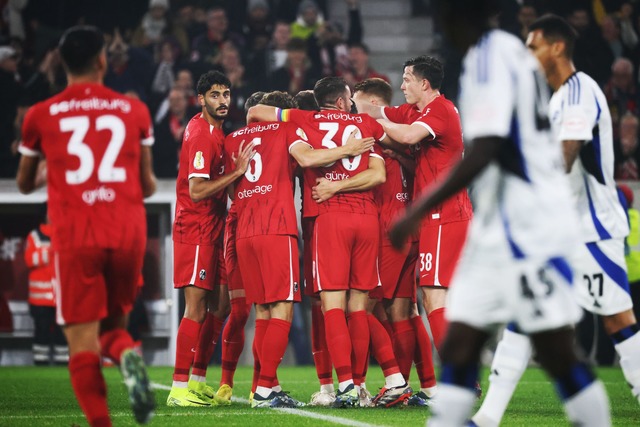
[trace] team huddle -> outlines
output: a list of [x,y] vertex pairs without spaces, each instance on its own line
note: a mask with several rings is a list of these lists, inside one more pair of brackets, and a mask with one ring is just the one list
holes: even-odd
[[[334,408],[407,405],[430,406],[429,426],[498,426],[533,350],[554,383],[571,423],[587,426],[612,425],[605,389],[575,351],[572,325],[580,318],[580,307],[600,315],[620,357],[622,370],[635,398],[640,399],[640,329],[633,314],[624,260],[624,239],[630,229],[614,183],[611,120],[602,92],[589,76],[576,70],[571,59],[576,33],[563,19],[548,14],[532,24],[525,48],[517,38],[492,27],[496,1],[454,0],[440,5],[442,23],[455,46],[465,53],[459,109],[439,91],[444,75],[442,63],[428,55],[407,60],[403,67],[404,106],[390,107],[392,88],[382,79],[367,79],[351,89],[341,77],[323,77],[312,90],[292,96],[283,92],[255,93],[246,102],[247,126],[225,136],[221,130],[233,91],[229,79],[217,71],[206,72],[197,83],[200,111],[186,126],[180,155],[173,234],[174,286],[184,291],[185,311],[178,330],[173,381],[167,406],[206,407],[231,404],[234,373],[244,345],[244,329],[252,305],[255,309],[254,374],[250,400],[254,408],[295,408],[306,405],[283,391],[276,372],[288,344],[295,303],[305,294],[311,301],[313,355],[320,387],[308,404]],[[69,342],[71,383],[91,426],[111,426],[99,356],[106,355],[120,365],[137,421],[145,423],[153,413],[155,402],[145,368],[124,326],[135,297],[146,238],[143,199],[156,190],[149,149],[153,141],[147,107],[101,86],[106,64],[102,34],[90,27],[74,27],[59,42],[70,85],[64,92],[32,108],[25,119],[17,185],[25,193],[35,190],[39,154],[46,156],[59,318]],[[491,333],[508,323],[492,364],[489,390],[477,415],[469,417],[480,392],[478,381],[480,353]],[[218,337],[222,336],[222,375],[217,390],[207,383],[207,368]],[[372,396],[365,385],[371,355],[384,373],[385,384]],[[441,362],[441,376],[436,386],[429,335],[417,310],[422,303]],[[300,225],[294,207],[295,178],[300,178],[303,199]],[[300,275],[298,240],[302,238],[303,268]],[[410,385],[411,366],[415,364],[418,380]],[[547,83],[555,92],[549,101]]]

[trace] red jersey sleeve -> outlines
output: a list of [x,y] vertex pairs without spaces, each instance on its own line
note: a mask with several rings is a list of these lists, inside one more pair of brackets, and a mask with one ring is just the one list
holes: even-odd
[[384,118],[392,122],[397,123],[401,123],[405,120],[405,115],[401,108],[399,107],[385,106],[387,107],[382,107],[382,114]]
[[293,146],[300,143],[306,144],[311,146],[309,139],[303,129],[294,124],[287,125],[287,133],[288,151],[290,151]]
[[430,135],[429,139],[433,139],[441,135],[446,131],[448,119],[447,110],[440,105],[435,105],[431,108],[427,107],[427,109],[418,117],[414,123],[422,126],[427,129]]
[[41,135],[39,127],[38,115],[35,111],[39,108],[36,106],[32,106],[27,112],[24,119],[22,127],[22,140],[18,149],[22,155],[31,156],[38,156],[42,154],[41,141]]
[[382,125],[376,120],[367,115],[363,115],[366,119],[369,122],[367,123],[372,133],[372,136],[378,141],[379,141],[385,138],[386,134]]
[[139,122],[139,131],[141,143],[144,146],[152,146],[155,142],[153,130],[153,126],[149,110],[145,104],[141,102],[137,102],[139,103],[134,104],[136,109],[138,110]]
[[294,109],[283,109],[277,108],[276,113],[277,121],[286,122],[291,122],[300,125],[308,121],[309,112],[304,110]]
[[189,170],[188,179],[195,177],[199,177],[207,179],[211,179],[210,172],[215,156],[219,155],[218,144],[213,144],[211,140],[211,135],[208,134],[199,129],[198,131],[190,135],[190,144],[188,144],[188,148]]

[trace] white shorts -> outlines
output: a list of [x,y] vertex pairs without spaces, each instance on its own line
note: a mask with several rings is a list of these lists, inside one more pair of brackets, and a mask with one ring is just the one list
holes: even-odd
[[571,260],[574,271],[574,282],[575,294],[578,304],[588,311],[600,315],[613,315],[631,309],[633,305],[630,292],[624,255],[624,239],[610,239],[603,241],[590,243],[580,246]]
[[528,334],[555,329],[574,324],[580,319],[582,311],[576,303],[571,290],[571,269],[568,263],[561,259],[553,261],[511,260],[498,266],[486,257],[492,256],[477,251],[469,250],[464,253],[448,293],[447,308],[447,317],[450,322],[461,322],[478,329],[491,332],[496,326],[513,321],[523,332]]

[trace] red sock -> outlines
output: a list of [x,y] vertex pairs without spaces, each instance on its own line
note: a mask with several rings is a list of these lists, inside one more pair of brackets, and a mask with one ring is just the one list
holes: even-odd
[[332,363],[335,368],[339,382],[347,381],[353,379],[351,363],[351,358],[352,346],[344,310],[340,309],[332,309],[324,313],[324,318],[327,346],[331,357]]
[[370,331],[372,352],[374,357],[382,369],[385,377],[400,372],[393,350],[391,339],[378,319],[374,316],[370,314],[367,315],[368,327]]
[[261,319],[256,319],[255,323],[255,327],[254,340],[252,348],[254,357],[254,369],[252,387],[252,392],[255,392],[258,382],[261,366],[260,357],[261,359],[261,351],[268,325],[269,325],[269,320]]
[[76,398],[91,427],[110,427],[111,425],[107,403],[106,384],[101,371],[100,362],[100,356],[96,353],[86,351],[77,353],[70,358],[68,366],[72,385]]
[[403,320],[405,321],[395,322],[393,324],[394,333],[393,338],[393,347],[397,362],[401,373],[407,381],[409,378],[412,364],[415,352],[416,342],[416,334],[411,320]]
[[227,322],[222,333],[222,362],[221,366],[222,370],[220,385],[227,384],[233,388],[233,379],[236,369],[238,361],[244,347],[245,337],[244,330],[249,314],[245,297],[231,299],[231,311]]
[[434,310],[427,315],[434,342],[437,350],[439,351],[445,336],[447,328],[447,322],[445,318],[445,307]]
[[312,326],[312,335],[311,339],[312,343],[312,350],[317,376],[321,385],[333,384],[332,367],[331,358],[327,346],[325,331],[324,317],[322,313],[322,309],[320,305],[312,305],[311,309],[312,316],[311,320]]
[[382,320],[378,319],[386,331],[389,337],[392,338],[394,334],[394,330],[391,323],[388,319]]
[[369,326],[366,311],[363,310],[349,313],[347,317],[349,332],[351,338],[352,348],[352,371],[354,383],[359,386],[362,381],[362,377],[364,372],[368,355],[370,339]]
[[261,366],[258,386],[269,388],[273,386],[276,375],[277,369],[286,351],[289,339],[288,339],[291,326],[291,322],[275,318],[269,320],[265,335],[270,338],[264,341],[261,348],[260,361]]
[[100,337],[101,355],[115,361],[113,362],[119,365],[122,352],[128,349],[134,348],[136,345],[129,333],[124,329],[117,328],[103,333]]
[[220,319],[216,317],[211,313],[207,313],[207,315],[200,331],[193,364],[192,374],[205,377],[208,365],[213,353],[225,319]]
[[427,332],[424,324],[420,316],[411,317],[411,322],[414,328],[416,339],[414,361],[416,369],[420,382],[422,388],[426,388],[435,386],[436,382],[433,363],[432,346],[431,341]]
[[189,372],[193,362],[199,334],[202,325],[190,319],[183,318],[178,328],[176,348],[176,357],[173,378],[174,381],[187,382],[189,378]]

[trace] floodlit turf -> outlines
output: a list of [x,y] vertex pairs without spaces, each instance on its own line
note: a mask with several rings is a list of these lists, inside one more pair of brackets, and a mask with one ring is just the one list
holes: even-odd
[[[231,406],[208,408],[168,408],[165,404],[168,390],[160,389],[155,392],[158,405],[156,416],[151,422],[151,426],[180,426],[184,427],[212,425],[231,426],[313,426],[336,425],[331,422],[302,415],[312,413],[325,417],[339,417],[333,421],[346,425],[402,426],[406,427],[423,425],[428,416],[428,409],[423,408],[361,409],[349,409],[337,410],[313,408],[305,408],[289,413],[266,409],[252,410],[247,403],[234,402]],[[16,368],[0,368],[0,426],[83,426],[87,425],[74,399],[66,368],[55,368],[20,367]],[[561,405],[556,399],[552,385],[547,382],[543,373],[536,369],[529,369],[518,388],[504,421],[504,426],[566,426]],[[640,408],[632,397],[619,369],[599,369],[598,374],[605,383],[611,401],[614,426],[640,426]],[[121,382],[119,371],[115,368],[106,368],[105,373],[109,391],[109,403],[115,426],[137,426],[130,412],[124,386]],[[279,370],[281,384],[297,399],[308,401],[310,395],[318,389],[314,367],[284,367]],[[251,381],[251,368],[241,367],[237,371],[233,395],[247,400]],[[171,382],[171,369],[162,367],[149,368],[152,382],[168,387]],[[367,382],[368,387],[373,391],[383,383],[378,367],[372,366]],[[212,381],[220,376],[219,367],[212,367],[208,376]],[[483,387],[487,386],[485,369]]]

